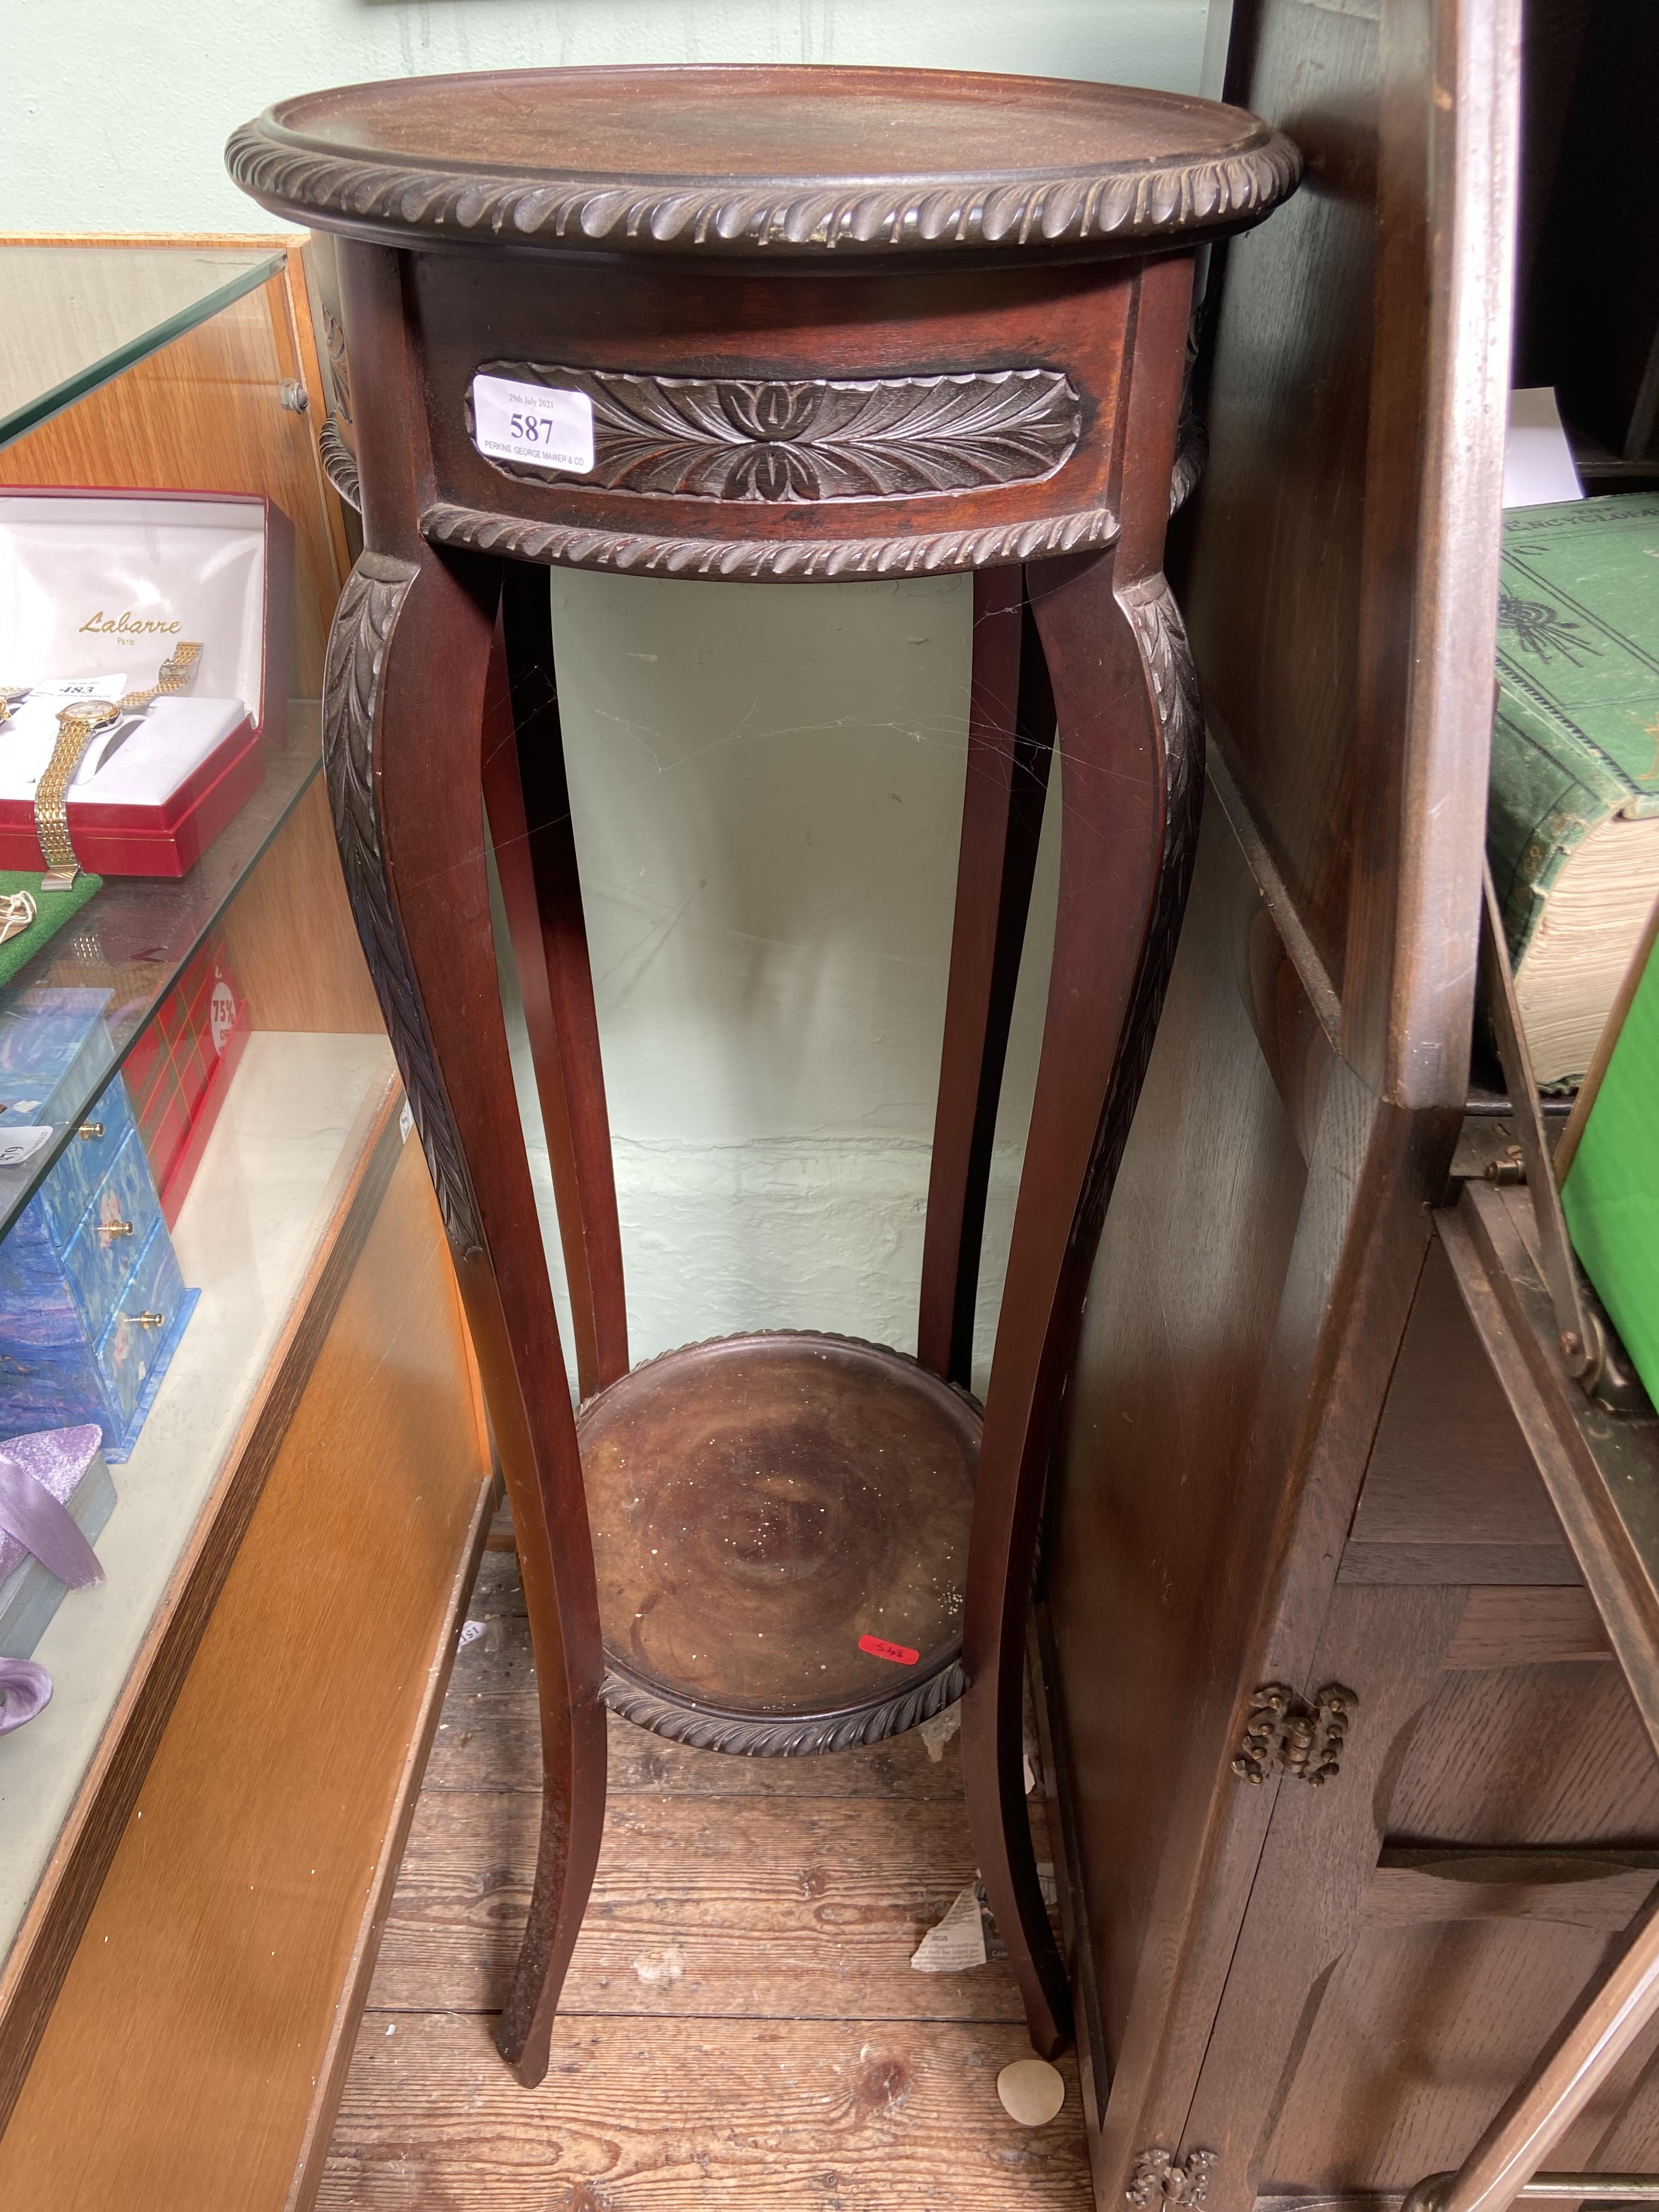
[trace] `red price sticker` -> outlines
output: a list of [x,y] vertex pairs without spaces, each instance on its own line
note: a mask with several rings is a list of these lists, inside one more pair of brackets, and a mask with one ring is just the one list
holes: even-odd
[[893,1643],[872,1635],[866,1634],[859,1638],[859,1649],[866,1654],[906,1666],[913,1666],[918,1662],[920,1655],[918,1650]]

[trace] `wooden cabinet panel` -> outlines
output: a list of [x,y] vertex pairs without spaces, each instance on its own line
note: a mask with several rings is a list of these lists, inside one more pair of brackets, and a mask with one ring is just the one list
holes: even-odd
[[[1659,1769],[1617,1668],[1576,1662],[1441,1672],[1464,1593],[1432,1583],[1417,1589],[1339,1586],[1320,1662],[1358,1692],[1344,1771],[1322,1791],[1281,1781],[1242,1935],[1188,2124],[1188,2138],[1219,2154],[1208,2197],[1214,2212],[1236,2212],[1261,2193],[1279,2199],[1401,2188],[1458,2163],[1544,2047],[1659,1881]],[[1604,2137],[1655,2104],[1638,2085],[1659,2039],[1658,2022],[1551,2158],[1553,2166],[1595,2166]],[[1415,1680],[1418,1699],[1407,1711],[1401,1692]]]
[[1557,1851],[1547,1850],[1480,1851],[1389,1847],[1384,1850],[1361,1899],[1360,1917],[1366,1929],[1507,1918],[1547,1922],[1616,1934],[1626,1928],[1659,1881],[1659,1850]]
[[1353,1723],[1337,1778],[1319,1789],[1290,1778],[1262,1786],[1275,1791],[1271,1823],[1188,2124],[1189,2140],[1217,2154],[1206,2203],[1212,2212],[1248,2212],[1257,2190],[1261,2147],[1310,2031],[1311,2008],[1331,1970],[1352,1945],[1378,1852],[1390,1781],[1435,1683],[1461,1608],[1461,1592],[1430,1587],[1339,1590],[1317,1653],[1316,1680],[1339,1681],[1358,1695]]
[[1468,1590],[1462,1616],[1445,1661],[1448,1669],[1480,1669],[1566,1662],[1612,1662],[1613,1653],[1606,1631],[1589,1592],[1580,1584],[1553,1588],[1478,1586]]
[[1343,1581],[1574,1584],[1581,1578],[1499,1382],[1482,1351],[1443,1248],[1437,1238],[1430,1245],[1340,1571]]
[[[1249,1456],[1251,1423],[1282,1296],[1306,1171],[1291,1119],[1259,1044],[1233,953],[1255,900],[1219,810],[1212,806],[1169,1000],[1110,1213],[1071,1392],[1066,1439],[1054,1500],[1048,1581],[1060,1730],[1072,1769],[1090,1778],[1078,1825],[1082,1911],[1097,1946],[1089,1966],[1102,1997],[1105,2055],[1116,2070],[1143,1958],[1155,1973],[1163,1964],[1156,1936],[1172,1835],[1192,1820],[1169,1784],[1172,1731],[1224,1766],[1234,1690],[1213,1656],[1239,1634],[1267,1534],[1271,1500]],[[1158,1249],[1191,1255],[1177,1290],[1164,1300],[1143,1296],[1149,1268]],[[1272,1168],[1249,1182],[1234,1171],[1241,1155]],[[1255,1327],[1232,1336],[1230,1316],[1243,1308]]]
[[[1233,96],[1284,117],[1306,160],[1310,179],[1261,232],[1230,244],[1220,326],[1204,410],[1212,432],[1212,459],[1196,507],[1184,598],[1211,726],[1223,744],[1327,975],[1340,981],[1346,950],[1353,843],[1364,517],[1373,339],[1373,244],[1379,27],[1366,9],[1314,9],[1297,0],[1252,0],[1234,9]],[[1247,543],[1261,557],[1239,557]]]
[[[1508,1919],[1369,1927],[1309,2001],[1306,2039],[1262,2168],[1268,2193],[1406,2189],[1425,2174],[1456,2166],[1560,2022],[1617,1939],[1579,1926]],[[1595,2148],[1630,2094],[1643,2061],[1640,2055],[1625,2068],[1552,2156],[1551,2165],[1568,2168],[1594,2164]]]
[[1659,1843],[1659,1768],[1620,1671],[1615,1667],[1565,1663],[1449,1674],[1415,1732],[1391,1797],[1387,1826],[1389,1841],[1493,1845],[1595,1844],[1644,1846]]

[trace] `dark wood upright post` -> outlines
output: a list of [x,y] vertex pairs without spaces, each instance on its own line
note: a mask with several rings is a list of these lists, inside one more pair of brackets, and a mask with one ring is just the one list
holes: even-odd
[[1054,737],[1054,701],[1042,648],[1019,569],[981,570],[975,576],[970,717],[949,986],[926,1221],[917,1353],[922,1364],[964,1387],[969,1386],[984,1220],[1000,1091],[1038,848]]
[[[421,538],[416,501],[423,441],[398,258],[382,248],[349,241],[339,257],[356,362],[388,402],[360,425],[365,546],[337,611],[325,669],[325,758],[337,838],[356,918],[440,1203],[485,1386],[508,1491],[540,1686],[544,1778],[541,1840],[527,1932],[497,2040],[524,2081],[543,2078],[557,1996],[596,1865],[606,1784],[599,1621],[575,1429],[501,1017],[485,863],[480,757],[485,686],[501,583],[495,562],[434,550]],[[434,790],[454,793],[453,804],[434,805]]]
[[1107,553],[1030,565],[1028,586],[1048,663],[1058,714],[1062,838],[1060,902],[1042,1048],[986,1410],[964,1622],[964,1768],[969,1819],[988,1894],[1020,1982],[1034,2045],[1052,2053],[1069,2034],[1070,1999],[1038,1883],[1024,1801],[1022,1730],[1023,1664],[1042,1486],[1094,1253],[1157,1027],[1195,848],[1202,775],[1202,726],[1186,635],[1161,569],[1191,285],[1189,260],[1152,264],[1139,279],[1125,403],[1119,544]]
[[586,1400],[629,1370],[625,1293],[609,1122],[554,665],[548,578],[542,569],[504,563],[497,652],[506,708],[483,761],[484,794],[516,964],[550,1158],[570,1299],[580,1395]]

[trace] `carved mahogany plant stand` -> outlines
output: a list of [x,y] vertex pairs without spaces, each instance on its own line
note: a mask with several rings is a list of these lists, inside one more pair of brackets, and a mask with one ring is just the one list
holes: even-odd
[[[545,2072],[553,2014],[600,1844],[607,1705],[682,1741],[751,1753],[798,1753],[877,1741],[962,1696],[969,1814],[987,1886],[1043,2052],[1066,2035],[1067,1990],[1036,1882],[1021,1775],[1021,1664],[1043,1472],[1095,1246],[1153,1036],[1190,870],[1201,785],[1200,717],[1182,626],[1162,574],[1196,246],[1261,219],[1297,180],[1295,149],[1243,112],[1170,95],[1052,81],[860,70],[605,70],[417,80],[326,92],[280,105],[231,141],[231,173],[267,209],[337,234],[347,419],[325,434],[331,475],[361,504],[366,549],[341,600],[326,662],[325,754],[345,878],[453,1249],[508,1485],[536,1656],[545,1764],[542,1839],[528,1928],[499,2044],[527,2083]],[[803,1333],[728,1338],[629,1369],[609,1132],[556,707],[545,565],[772,580],[975,572],[970,746],[915,1361],[886,1348]],[[984,1418],[966,1390],[986,1176],[1055,723],[1065,779],[1060,909],[1037,1086]],[[513,928],[556,1186],[583,1406],[573,1414],[500,1011],[486,890],[485,807]]]

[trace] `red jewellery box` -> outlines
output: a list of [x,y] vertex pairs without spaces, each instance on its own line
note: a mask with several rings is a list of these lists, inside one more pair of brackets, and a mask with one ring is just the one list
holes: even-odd
[[159,1191],[163,1218],[173,1228],[249,1033],[248,1007],[240,996],[224,941],[216,930],[210,934],[133,1046],[123,1067],[125,1084]]
[[68,834],[82,867],[102,874],[179,878],[186,872],[264,780],[260,744],[269,713],[284,711],[292,629],[293,528],[285,514],[263,497],[190,492],[0,489],[0,683],[15,699],[9,720],[0,726],[0,867],[28,868],[43,863],[34,819],[34,788],[50,758],[65,696],[114,696],[149,689],[178,644],[195,641],[203,649],[188,688],[94,735],[67,794]]

